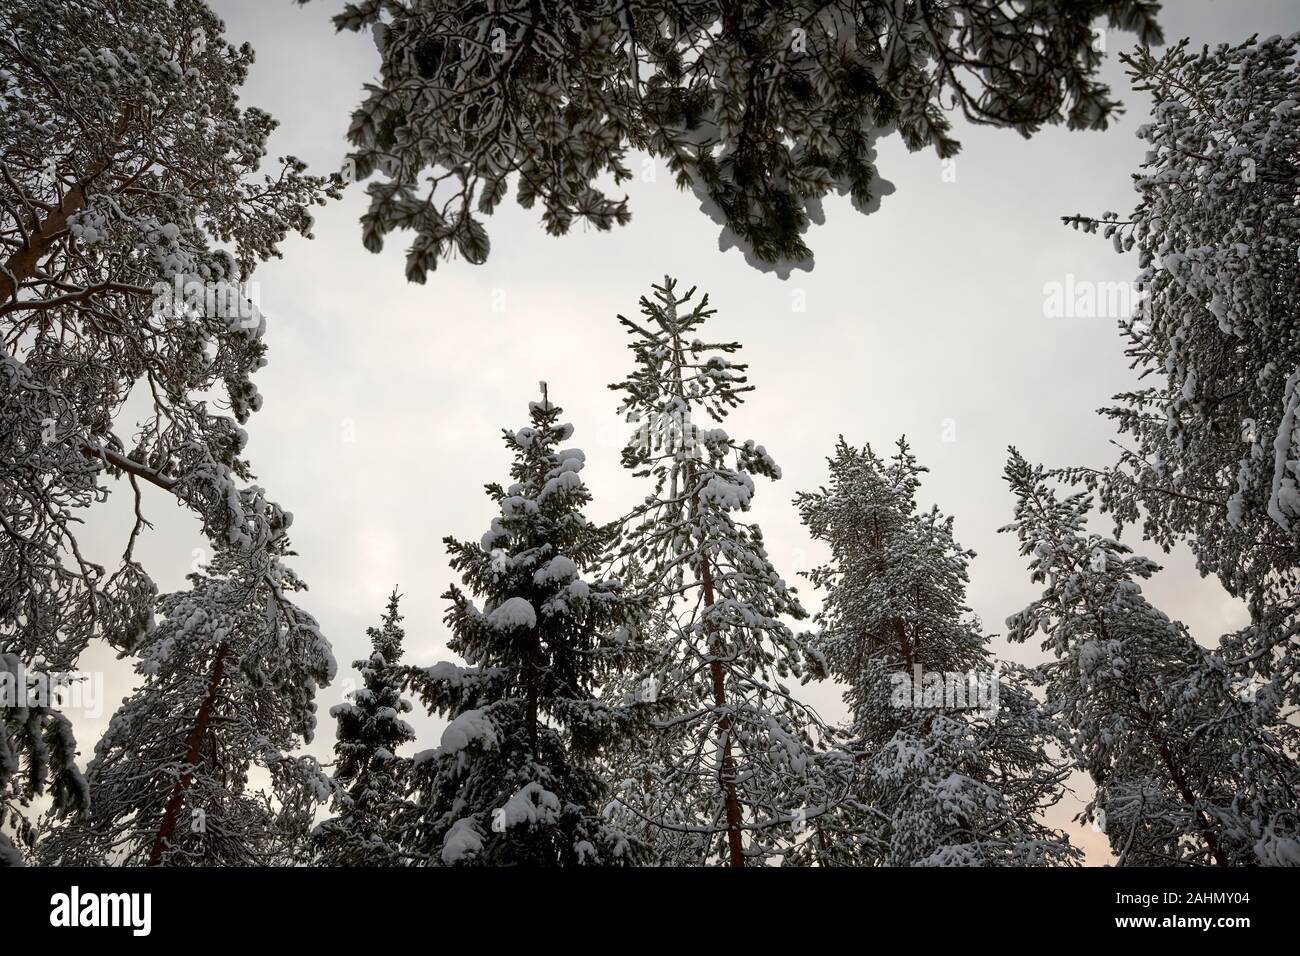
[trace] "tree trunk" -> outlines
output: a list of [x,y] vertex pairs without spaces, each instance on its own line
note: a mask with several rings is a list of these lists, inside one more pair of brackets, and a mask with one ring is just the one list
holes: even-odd
[[[744,867],[742,832],[742,815],[736,789],[736,765],[732,749],[731,718],[725,715],[720,718],[718,727],[721,756],[720,784],[723,792],[727,827],[729,866]],[[721,662],[715,658],[709,663],[715,708],[726,708],[726,686]],[[707,554],[702,554],[698,573],[705,608],[711,608],[715,602],[713,579]],[[694,462],[688,460],[684,468],[685,488],[690,489],[692,513],[698,518],[699,503]],[[681,366],[679,362],[674,367],[676,400],[689,408],[686,398]],[[673,354],[678,357],[682,354],[681,341],[676,326],[676,304],[670,306],[674,349]]]
[[539,760],[537,727],[538,707],[538,659],[540,655],[539,640],[536,630],[531,633],[528,655],[528,665],[526,669],[526,695],[527,699],[526,712],[526,727],[532,753],[534,760]]
[[65,195],[59,208],[50,214],[42,221],[35,223],[27,245],[13,254],[5,264],[7,274],[0,270],[0,305],[18,297],[18,283],[33,276],[38,263],[49,251],[56,239],[66,231],[69,218],[86,206],[86,193],[80,183]]
[[[1192,812],[1197,822],[1200,833],[1218,866],[1223,867],[1230,866],[1230,862],[1220,845],[1211,820],[1198,806],[1199,802],[1186,777],[1177,764],[1163,734],[1157,726],[1155,718],[1143,701],[1136,688],[1129,685],[1128,690],[1140,718],[1181,798]],[[1109,633],[1103,623],[1101,631],[1103,637],[1109,639]]]
[[[729,853],[729,865],[733,867],[743,867],[742,817],[735,784],[736,767],[732,749],[731,729],[732,723],[729,716],[724,715],[719,722],[719,736],[722,752],[722,765],[721,782],[724,795]],[[715,707],[726,707],[725,679],[720,661],[713,659],[710,664]],[[711,570],[707,557],[701,563],[701,579],[703,590],[704,607],[708,608],[714,605],[714,594]]]
[[1193,812],[1200,829],[1200,833],[1218,866],[1227,867],[1231,865],[1229,860],[1219,844],[1210,819],[1198,806],[1199,801],[1173,757],[1162,734],[1154,727],[1153,722],[1148,716],[1148,729],[1157,745],[1158,752],[1183,800]]
[[907,671],[911,676],[915,664],[913,647],[907,633],[905,623],[902,618],[894,617],[893,622],[894,631],[899,643],[899,650],[905,664]]
[[189,736],[185,762],[185,769],[174,785],[164,810],[160,825],[147,862],[148,867],[157,865],[166,851],[174,834],[182,807],[185,793],[193,782],[193,768],[199,759],[202,743],[214,711],[220,683],[223,677],[226,659],[229,653],[228,645],[223,642],[218,648],[210,673],[206,694],[201,704]]
[[43,220],[33,222],[27,245],[13,254],[5,264],[5,269],[0,271],[0,305],[17,299],[21,282],[32,277],[39,262],[50,251],[55,241],[68,229],[68,220],[87,205],[89,187],[113,165],[117,147],[130,127],[132,110],[129,106],[120,116],[115,127],[113,144],[97,162],[88,177],[77,183],[63,197],[58,209],[52,212]]

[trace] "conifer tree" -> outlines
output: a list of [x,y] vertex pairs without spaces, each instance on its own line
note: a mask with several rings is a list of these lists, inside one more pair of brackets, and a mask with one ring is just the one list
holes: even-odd
[[1086,530],[1091,498],[1084,491],[1060,497],[1040,466],[1031,466],[1012,448],[1005,475],[1016,497],[1015,520],[1006,530],[1015,531],[1035,581],[1044,585],[1042,596],[1008,620],[1011,640],[1024,641],[1040,631],[1053,659],[1045,668],[1048,701],[1067,719],[1074,733],[1074,757],[1098,788],[1085,814],[1106,833],[1120,865],[1193,865],[1300,864],[1300,769],[1295,760],[1295,736],[1276,733],[1278,701],[1269,695],[1249,693],[1234,681],[1221,656],[1201,647],[1182,624],[1167,617],[1144,598],[1139,583],[1159,568],[1117,541]]
[[24,865],[41,833],[31,818],[30,807],[37,798],[49,796],[49,815],[55,821],[84,810],[88,799],[86,782],[76,760],[76,748],[71,721],[56,708],[57,701],[51,694],[61,689],[61,675],[28,668],[16,654],[0,653],[0,867]]
[[572,436],[572,426],[560,422],[561,409],[548,401],[543,386],[543,401],[530,403],[530,425],[502,435],[513,456],[510,485],[488,484],[485,490],[500,512],[480,541],[446,540],[452,563],[471,595],[455,585],[447,591],[449,646],[465,663],[442,662],[428,669],[410,668],[408,683],[430,710],[450,719],[439,746],[414,757],[415,807],[405,827],[405,844],[432,865],[629,865],[643,858],[640,840],[602,817],[608,787],[596,769],[598,755],[637,725],[639,707],[598,697],[597,688],[636,660],[644,611],[640,600],[626,594],[619,579],[589,576],[601,563],[612,533],[582,515],[591,497],[580,475],[585,459],[582,450],[558,447]]
[[418,283],[449,254],[482,263],[490,251],[483,219],[499,206],[513,180],[521,207],[542,206],[545,230],[561,236],[579,221],[605,231],[630,220],[628,200],[604,193],[601,179],[631,180],[630,153],[640,150],[666,162],[678,188],[693,190],[704,213],[722,227],[721,247],[740,246],[752,266],[781,272],[813,266],[805,231],[823,219],[822,201],[832,193],[848,196],[861,212],[874,210],[890,185],[880,181],[874,162],[878,138],[897,133],[911,151],[932,145],[941,158],[958,151],[948,112],[958,110],[972,123],[1005,127],[1028,137],[1046,125],[1101,129],[1119,106],[1096,76],[1102,60],[1093,29],[1099,18],[1149,44],[1161,40],[1152,0],[1084,0],[1010,5],[989,0],[900,3],[889,0],[784,1],[759,4],[653,0],[630,5],[614,0],[539,4],[521,0],[448,4],[431,0],[348,2],[333,21],[339,29],[372,32],[380,58],[380,75],[354,113],[349,133],[358,178],[382,174],[368,189],[372,204],[363,221],[363,243],[375,252],[393,230],[414,230],[405,273]]
[[404,674],[399,666],[404,636],[398,605],[401,596],[393,589],[381,627],[367,629],[373,650],[368,658],[352,663],[361,674],[363,685],[351,694],[352,700],[332,707],[329,714],[337,720],[336,763],[332,777],[334,817],[318,826],[312,837],[316,862],[325,865],[396,865],[405,862],[394,828],[408,806],[403,796],[411,760],[398,755],[399,747],[415,739],[414,731],[401,715],[411,712],[412,704],[400,694]]
[[1159,54],[1143,49],[1123,58],[1135,88],[1148,92],[1156,106],[1138,132],[1149,148],[1134,181],[1139,200],[1132,214],[1066,218],[1074,227],[1101,234],[1121,252],[1138,251],[1137,287],[1144,293],[1138,313],[1120,323],[1132,364],[1144,377],[1144,387],[1116,396],[1117,404],[1102,411],[1121,431],[1120,456],[1110,469],[1063,469],[1065,478],[1099,493],[1101,504],[1121,526],[1141,526],[1144,536],[1167,550],[1180,541],[1188,541],[1202,570],[1249,606],[1250,624],[1225,640],[1223,660],[1243,680],[1266,683],[1286,707],[1276,731],[1284,734],[1300,709],[1300,377],[1300,218],[1295,207],[1300,175],[1300,43],[1299,33],[1193,50],[1186,40]]
[[[315,733],[315,691],[334,677],[335,662],[315,620],[292,602],[292,594],[305,586],[281,559],[289,553],[286,532],[292,518],[253,487],[239,495],[246,526],[257,530],[246,546],[219,551],[205,568],[190,575],[191,589],[162,596],[157,606],[162,619],[136,647],[143,683],[114,714],[86,771],[91,803],[88,812],[51,832],[39,847],[45,862],[69,865],[261,865],[290,863],[301,855],[311,815],[303,806],[328,797],[328,780],[311,759],[295,757],[292,752]],[[253,769],[270,778],[270,789],[253,789]]]
[[965,599],[971,553],[953,539],[953,520],[936,509],[920,510],[916,500],[922,468],[903,439],[888,462],[869,448],[851,448],[841,436],[830,462],[830,486],[797,496],[796,503],[812,537],[829,545],[832,560],[808,575],[826,595],[815,638],[834,675],[847,685],[851,745],[861,765],[852,783],[855,797],[817,828],[831,852],[819,852],[820,841],[807,848],[821,862],[897,865],[1052,865],[1073,863],[1078,856],[1064,835],[1043,825],[1040,815],[1061,798],[1069,766],[1053,754],[1064,728],[1039,706],[1018,670],[995,660]]
[[779,479],[779,467],[761,444],[733,440],[720,428],[700,428],[699,421],[707,416],[718,422],[750,392],[743,365],[730,361],[740,344],[705,342],[697,334],[713,312],[705,296],[692,306],[695,289],[679,295],[670,277],[640,302],[643,321],[618,317],[631,336],[636,368],[625,380],[610,387],[624,394],[619,411],[639,426],[623,453],[623,464],[652,489],[624,523],[621,560],[641,569],[648,584],[646,593],[667,621],[651,667],[640,679],[657,689],[657,734],[646,743],[639,775],[627,774],[625,807],[638,807],[675,855],[665,863],[724,862],[732,866],[764,862],[789,850],[801,821],[825,811],[827,796],[816,768],[823,724],[783,683],[822,675],[822,663],[782,620],[806,616],[796,596],[768,559],[760,527],[742,520],[755,490],[753,475]]
[[[254,53],[225,42],[221,20],[200,0],[7,0],[0,8],[0,462],[0,653],[12,656],[28,673],[73,671],[83,650],[97,639],[125,653],[145,634],[159,595],[137,547],[155,502],[178,503],[199,520],[213,550],[241,546],[252,532],[245,524],[239,489],[251,476],[243,427],[262,402],[252,377],[266,362],[265,328],[252,275],[290,233],[310,237],[312,207],[340,194],[338,180],[308,175],[292,155],[264,165],[273,118],[238,101]],[[30,731],[8,738],[21,749],[0,760],[0,801],[37,786],[40,772],[19,786],[13,760],[35,770],[45,766],[42,735],[54,731],[67,753],[75,753],[69,727],[31,709],[7,720],[33,722]],[[89,512],[116,486],[128,486],[136,513],[115,566],[98,562],[83,533]]]
[[[224,41],[222,22],[199,0],[117,0],[110,8],[98,0],[16,0],[0,7],[0,321],[0,499],[0,651],[69,671],[93,638],[127,650],[145,626],[158,590],[134,551],[153,498],[180,503],[198,517],[216,549],[245,534],[237,489],[250,476],[243,426],[262,403],[251,376],[266,363],[265,327],[250,278],[289,233],[310,234],[311,208],[338,194],[339,183],[310,175],[293,156],[260,171],[275,120],[238,99],[254,53]],[[86,511],[108,494],[109,478],[129,482],[137,516],[116,569],[96,564],[79,538]]]

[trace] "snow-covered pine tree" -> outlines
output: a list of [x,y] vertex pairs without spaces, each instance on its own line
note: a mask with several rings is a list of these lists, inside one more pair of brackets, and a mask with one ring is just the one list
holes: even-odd
[[1118,542],[1085,529],[1092,499],[1083,491],[1060,497],[1040,466],[1032,466],[1012,448],[1005,475],[1016,497],[1015,521],[1004,530],[1015,531],[1035,581],[1044,585],[1042,596],[1008,620],[1011,640],[1024,641],[1041,631],[1054,660],[1045,666],[1047,698],[1073,727],[1076,758],[1095,783],[1098,793],[1084,814],[1105,831],[1120,865],[1193,865],[1300,864],[1300,769],[1295,760],[1295,739],[1277,735],[1277,700],[1244,692],[1220,657],[1199,646],[1181,623],[1170,619],[1144,599],[1139,583],[1159,568]]
[[[200,0],[65,0],[9,0],[0,9],[0,316],[4,326],[0,373],[0,652],[16,653],[28,666],[41,657],[54,670],[70,670],[92,638],[126,649],[143,629],[158,591],[133,552],[152,494],[174,499],[198,514],[215,548],[242,522],[235,486],[249,476],[242,425],[262,403],[250,376],[265,363],[264,322],[246,280],[291,231],[309,236],[311,207],[338,193],[338,183],[312,176],[291,156],[257,176],[275,122],[266,113],[237,103],[253,51],[225,43],[222,23]],[[104,497],[109,478],[129,480],[138,516],[117,569],[99,566],[78,540],[84,510]],[[125,407],[142,409],[135,422],[119,420]]]
[[1121,323],[1134,367],[1152,384],[1118,396],[1119,405],[1103,410],[1131,440],[1110,470],[1066,469],[1062,475],[1099,493],[1102,505],[1123,525],[1142,525],[1145,537],[1167,549],[1180,539],[1189,541],[1203,573],[1217,576],[1229,593],[1247,600],[1251,625],[1224,640],[1223,659],[1242,679],[1271,684],[1265,692],[1286,703],[1291,723],[1300,705],[1300,367],[1300,212],[1300,34],[1192,51],[1184,41],[1159,55],[1144,50],[1123,58],[1136,88],[1148,91],[1156,104],[1151,119],[1137,131],[1150,147],[1134,183],[1141,199],[1131,216],[1067,217],[1075,227],[1104,234],[1120,252],[1138,248],[1142,302],[1136,316]]
[[[236,488],[250,477],[242,426],[262,402],[250,377],[265,363],[264,322],[246,280],[290,232],[310,235],[310,207],[338,194],[338,182],[305,175],[302,163],[289,156],[258,177],[273,119],[257,108],[240,108],[238,96],[254,54],[223,42],[221,21],[199,0],[118,0],[110,8],[97,0],[11,0],[0,8],[0,312],[5,331],[0,349],[0,653],[14,656],[29,673],[72,671],[83,649],[96,637],[128,652],[147,627],[158,590],[134,549],[146,526],[147,497],[161,494],[194,511],[217,550],[249,536]],[[136,516],[117,568],[103,567],[79,539],[85,511],[108,494],[107,478],[129,480]],[[22,734],[9,741],[39,751],[9,756],[40,767],[39,734]],[[124,407],[143,409],[134,422],[120,420]]]
[[386,178],[369,186],[371,206],[363,220],[363,242],[374,252],[396,228],[417,231],[405,264],[408,278],[421,283],[439,260],[458,252],[474,263],[486,259],[490,243],[481,219],[494,211],[517,176],[519,204],[529,209],[540,200],[547,232],[564,235],[576,221],[607,230],[630,219],[626,197],[611,198],[597,184],[605,176],[617,184],[631,178],[629,151],[640,150],[665,161],[679,188],[694,190],[705,213],[722,227],[723,243],[741,247],[752,265],[766,269],[811,268],[812,254],[803,237],[811,222],[821,222],[823,198],[833,192],[849,196],[860,211],[871,212],[890,186],[879,181],[874,163],[877,138],[896,132],[912,151],[931,144],[942,158],[959,150],[947,113],[957,108],[972,122],[1007,127],[1027,136],[1047,125],[1065,124],[1072,129],[1103,129],[1117,105],[1096,75],[1103,58],[1095,42],[1094,21],[1135,33],[1142,43],[1160,42],[1153,0],[1110,0],[1009,4],[988,0],[900,3],[893,0],[786,0],[757,4],[693,0],[597,0],[540,4],[524,0],[448,4],[437,0],[409,0],[400,4],[364,0],[348,4],[333,20],[339,29],[372,32],[381,61],[380,76],[354,113],[349,134],[360,179],[379,171]]
[[995,660],[965,599],[971,553],[953,539],[953,520],[936,509],[919,510],[916,497],[923,468],[902,438],[893,457],[885,462],[869,447],[854,449],[841,437],[829,462],[830,485],[795,499],[810,536],[829,545],[831,559],[807,575],[826,594],[815,640],[833,672],[847,687],[851,746],[860,761],[852,799],[817,825],[818,838],[806,847],[816,862],[886,865],[1069,865],[1080,856],[1063,834],[1042,824],[1042,813],[1061,798],[1070,763],[1058,757],[1065,728],[1038,704],[1018,669]]
[[638,706],[600,699],[596,688],[633,663],[640,649],[643,604],[612,577],[584,577],[601,565],[613,531],[592,523],[581,512],[592,498],[580,476],[586,456],[579,449],[559,447],[574,431],[543,392],[543,401],[530,403],[530,424],[516,431],[502,430],[513,459],[508,487],[493,482],[485,488],[500,512],[480,541],[446,540],[453,568],[483,604],[481,610],[459,586],[448,589],[449,648],[466,662],[408,669],[410,687],[432,711],[451,719],[437,747],[414,757],[415,811],[406,829],[405,845],[432,865],[628,865],[643,858],[641,842],[601,816],[608,787],[594,768],[600,753],[639,724]]
[[415,733],[401,716],[411,711],[413,705],[400,694],[404,674],[399,665],[404,637],[399,610],[400,595],[393,589],[381,627],[367,628],[372,650],[368,658],[353,662],[364,684],[351,694],[352,700],[331,707],[330,714],[337,720],[336,763],[332,776],[334,817],[323,822],[313,834],[314,859],[322,865],[400,865],[405,861],[395,828],[409,807],[404,796],[410,761],[396,753],[402,745],[415,740]]
[[[293,757],[292,751],[315,733],[315,691],[333,678],[336,665],[315,621],[292,602],[292,594],[305,586],[281,559],[289,553],[286,532],[292,518],[253,487],[240,492],[240,505],[254,538],[219,551],[203,570],[190,575],[191,589],[162,596],[157,605],[163,619],[144,636],[137,649],[142,684],[114,714],[86,772],[90,793],[90,811],[51,832],[38,846],[46,863],[72,865],[237,865],[282,864],[300,856],[311,819],[304,805],[327,798],[329,780],[310,758]],[[257,770],[271,789],[255,789]]]
[[767,556],[760,527],[740,520],[754,493],[753,475],[779,479],[780,470],[761,444],[734,441],[720,428],[699,428],[706,416],[719,423],[750,389],[742,366],[729,360],[739,343],[706,343],[696,335],[714,311],[705,296],[692,306],[695,289],[679,296],[675,279],[668,278],[640,303],[643,321],[618,317],[631,336],[636,368],[625,380],[610,387],[623,394],[619,412],[639,426],[623,453],[623,463],[652,490],[624,522],[620,558],[647,578],[646,595],[667,618],[665,633],[655,648],[655,660],[637,683],[654,688],[660,713],[636,771],[625,775],[623,807],[636,809],[662,834],[656,845],[663,863],[693,864],[716,861],[735,866],[768,861],[790,850],[804,822],[824,812],[830,798],[816,769],[823,723],[783,682],[823,675],[822,663],[781,619],[805,617],[794,590],[788,587]]
[[76,761],[76,747],[70,722],[55,706],[58,702],[51,692],[63,688],[60,676],[39,669],[32,671],[14,654],[0,653],[0,867],[24,865],[40,834],[30,818],[28,809],[36,798],[48,795],[50,802],[49,816],[55,821],[84,810],[87,802],[87,786]]

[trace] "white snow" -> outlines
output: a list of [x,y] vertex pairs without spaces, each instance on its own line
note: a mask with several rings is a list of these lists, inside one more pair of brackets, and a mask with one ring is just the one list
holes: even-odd
[[565,555],[557,555],[535,572],[533,578],[535,584],[544,585],[548,583],[568,580],[577,577],[578,571],[575,563]]
[[496,727],[483,709],[473,709],[465,712],[456,717],[442,733],[440,753],[444,755],[456,754],[476,742],[488,747],[495,746],[498,742]]
[[1285,411],[1280,420],[1273,444],[1274,454],[1274,471],[1267,513],[1284,529],[1290,530],[1292,519],[1300,516],[1300,368],[1289,376],[1285,390]]
[[447,865],[454,864],[481,851],[483,847],[482,832],[472,817],[464,817],[453,823],[444,839],[441,855],[442,862]]
[[512,795],[501,810],[500,818],[506,827],[526,823],[551,823],[558,819],[561,805],[558,797],[535,782],[529,782]]
[[533,607],[526,599],[519,597],[513,597],[508,599],[488,615],[488,621],[493,628],[503,631],[519,628],[533,628],[536,624],[536,613]]
[[743,472],[717,473],[709,479],[699,493],[702,500],[715,504],[727,510],[744,510],[748,508],[754,491],[753,481]]
[[480,544],[484,551],[490,551],[499,546],[501,543],[509,540],[509,535],[504,526],[499,518],[494,518],[491,523],[490,529],[482,536]]

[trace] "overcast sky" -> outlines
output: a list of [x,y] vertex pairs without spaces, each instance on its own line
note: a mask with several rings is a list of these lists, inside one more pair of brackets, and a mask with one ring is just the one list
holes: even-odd
[[[876,165],[896,189],[869,217],[855,213],[846,199],[826,201],[826,223],[809,231],[816,267],[783,280],[750,268],[737,250],[718,251],[718,229],[665,172],[631,160],[630,226],[553,238],[510,197],[487,222],[493,250],[486,266],[446,260],[422,287],[404,281],[405,235],[393,233],[380,256],[362,249],[358,220],[367,198],[358,186],[317,215],[314,241],[293,239],[255,275],[268,325],[269,365],[256,378],[265,406],[250,422],[248,455],[261,484],[294,515],[295,567],[312,588],[300,602],[320,620],[340,663],[340,681],[320,694],[320,730],[311,752],[328,760],[335,728],[326,711],[357,677],[349,663],[369,651],[364,629],[377,621],[394,584],[402,591],[408,662],[428,665],[446,656],[442,593],[452,580],[441,538],[479,538],[494,513],[481,485],[505,478],[509,460],[499,430],[523,426],[542,379],[576,428],[573,444],[585,450],[595,520],[622,515],[643,492],[619,467],[619,448],[626,433],[607,385],[625,376],[632,358],[615,315],[636,313],[638,298],[667,274],[708,291],[716,309],[712,336],[741,341],[755,391],[725,426],[731,435],[763,442],[785,471],[781,482],[758,481],[754,511],[777,569],[789,579],[824,559],[801,525],[791,498],[826,481],[825,459],[838,436],[885,451],[904,433],[929,473],[921,497],[955,516],[958,541],[974,550],[969,599],[1001,655],[1029,663],[1044,659],[1038,647],[1008,647],[1004,619],[1036,596],[1012,536],[996,533],[1011,518],[1012,500],[1000,476],[1009,444],[1048,466],[1111,463],[1113,430],[1095,411],[1132,380],[1114,318],[1050,318],[1043,307],[1047,283],[1131,281],[1137,257],[1116,255],[1107,241],[1062,227],[1059,216],[1132,208],[1131,178],[1145,149],[1134,133],[1149,103],[1130,89],[1116,58],[1132,35],[1109,32],[1105,76],[1128,109],[1104,134],[1049,129],[1032,138],[956,122],[963,150],[948,169],[929,151],[909,155],[896,137],[882,142]],[[296,154],[321,174],[341,168],[350,114],[379,63],[369,35],[336,34],[329,21],[340,0],[315,0],[303,9],[284,0],[210,0],[235,43],[249,41],[258,53],[242,101],[271,112],[282,124],[270,142],[273,155]],[[1172,0],[1161,15],[1167,39],[1214,43],[1295,30],[1295,0]],[[1215,583],[1200,578],[1185,548],[1165,557],[1146,547],[1166,568],[1145,590],[1154,602],[1206,643],[1246,621],[1245,610]],[[195,521],[160,494],[146,504],[157,529],[136,551],[164,590],[179,589],[203,542]],[[93,526],[105,560],[120,552],[129,521],[129,494],[120,486]],[[106,669],[109,701],[130,689],[131,668],[101,651],[83,657],[82,667]],[[838,686],[808,687],[807,695],[830,720],[845,715]],[[1104,836],[1069,826],[1094,863],[1105,861]],[[418,749],[436,746],[440,724],[417,715]],[[79,720],[84,757],[108,720]],[[805,582],[799,592],[811,612],[820,598]],[[1073,804],[1053,822],[1066,826]]]

